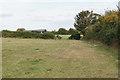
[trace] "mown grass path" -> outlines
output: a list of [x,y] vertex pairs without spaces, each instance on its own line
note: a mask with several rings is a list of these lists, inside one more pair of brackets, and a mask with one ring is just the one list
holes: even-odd
[[105,48],[100,47],[97,45],[87,43],[83,41],[71,40],[52,40],[32,39],[19,39],[3,38],[2,41],[3,41],[2,52],[2,58],[3,62],[2,63],[3,77],[11,78],[9,77],[16,78],[117,78],[118,76],[117,56],[111,54],[116,54],[114,51],[112,52]]

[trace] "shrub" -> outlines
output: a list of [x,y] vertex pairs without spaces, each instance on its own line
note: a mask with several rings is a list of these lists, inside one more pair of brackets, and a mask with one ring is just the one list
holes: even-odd
[[[115,44],[113,43],[118,43],[118,34],[119,36],[118,31],[119,25],[118,25],[120,21],[119,19],[118,21],[118,12],[116,11],[109,11],[103,16],[99,17],[98,22],[91,26],[88,26],[88,30],[87,28],[86,33],[85,39],[92,39],[100,41],[105,44],[110,45]],[[90,29],[91,27],[91,31]]]
[[55,35],[54,34],[50,32],[45,32],[47,33],[42,34],[42,38],[45,39],[54,39],[55,37]]
[[2,31],[2,37],[6,37],[17,38],[42,38],[42,34],[37,33],[33,32],[19,32],[13,31],[15,32],[11,31]]
[[81,38],[79,33],[75,34],[73,34],[68,38],[71,39],[80,40],[80,38]]
[[75,34],[79,33],[79,31],[75,29],[71,28],[69,30],[69,34],[72,34],[70,35]]
[[68,35],[69,33],[66,29],[62,28],[60,28],[57,33],[58,34],[64,35]]
[[26,30],[23,28],[18,28],[17,30],[18,32],[22,32]]

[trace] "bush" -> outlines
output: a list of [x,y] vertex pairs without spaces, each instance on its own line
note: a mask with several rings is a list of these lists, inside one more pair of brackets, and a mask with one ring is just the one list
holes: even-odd
[[80,40],[80,38],[81,38],[79,33],[75,34],[73,34],[68,38],[71,39]]
[[54,34],[50,32],[45,32],[47,33],[42,34],[42,38],[45,39],[54,39],[55,37],[55,35]]
[[[85,39],[92,39],[100,41],[105,44],[110,45],[115,44],[113,43],[118,43],[119,39],[118,41],[118,34],[119,36],[118,31],[119,25],[118,25],[120,21],[119,19],[118,21],[118,12],[116,11],[109,11],[103,16],[99,17],[98,22],[91,26],[88,26],[88,30],[87,28],[86,33]],[[91,31],[90,29],[91,27]]]
[[69,34],[72,34],[70,35],[75,34],[79,33],[79,31],[75,29],[71,28],[69,30]]
[[58,34],[64,35],[68,35],[69,33],[66,29],[62,28],[60,28],[57,33]]
[[24,32],[26,30],[23,28],[19,28],[18,27],[17,32]]

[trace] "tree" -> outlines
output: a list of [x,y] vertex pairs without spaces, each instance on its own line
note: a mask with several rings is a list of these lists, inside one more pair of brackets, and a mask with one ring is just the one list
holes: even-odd
[[18,28],[17,30],[18,32],[22,32],[26,30],[23,28]]
[[97,20],[100,15],[95,13],[94,14],[92,10],[90,13],[87,9],[87,11],[83,11],[77,14],[75,18],[75,21],[74,26],[77,30],[81,31],[84,36],[85,36],[85,32],[84,29],[88,26],[92,24],[96,23]]
[[57,33],[60,34],[64,35],[68,34],[68,31],[66,29],[62,28],[60,28]]
[[79,31],[75,29],[71,28],[69,30],[69,34],[74,34],[79,33]]
[[80,40],[81,37],[79,33],[74,33],[76,34],[72,34],[69,38],[70,39]]

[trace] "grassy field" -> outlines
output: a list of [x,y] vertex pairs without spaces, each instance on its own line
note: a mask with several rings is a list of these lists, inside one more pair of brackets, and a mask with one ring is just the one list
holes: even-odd
[[116,52],[112,51],[112,53],[110,49],[104,47],[103,49],[101,46],[100,46],[82,41],[72,40],[53,40],[33,39],[19,39],[3,38],[2,41],[3,41],[2,52],[2,61],[3,59],[2,65],[2,69],[3,71],[2,76],[5,78],[117,78],[118,76],[118,69],[117,56],[112,54],[116,54]]

